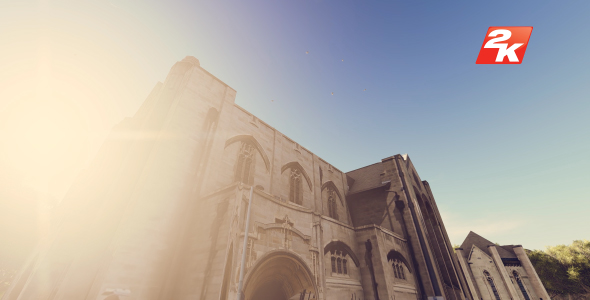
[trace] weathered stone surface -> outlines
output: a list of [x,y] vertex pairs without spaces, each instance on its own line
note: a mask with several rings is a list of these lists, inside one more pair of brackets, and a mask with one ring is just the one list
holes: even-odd
[[537,274],[521,246],[508,245],[504,246],[498,246],[486,239],[471,231],[461,246],[456,249],[456,257],[470,288],[470,292],[474,298],[488,300],[511,299],[529,300],[542,299],[550,299]]

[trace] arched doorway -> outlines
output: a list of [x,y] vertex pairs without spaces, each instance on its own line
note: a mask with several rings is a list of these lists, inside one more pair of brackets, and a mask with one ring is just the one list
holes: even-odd
[[263,257],[259,261],[248,273],[245,283],[244,291],[246,300],[280,300],[299,299],[304,291],[306,294],[305,299],[317,299],[317,289],[311,271],[305,263],[300,257],[293,253],[282,250],[276,250],[268,253]]

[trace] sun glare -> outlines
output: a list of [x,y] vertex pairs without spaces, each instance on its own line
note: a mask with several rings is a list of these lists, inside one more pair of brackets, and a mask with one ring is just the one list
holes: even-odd
[[[15,29],[9,33],[0,31],[0,38],[8,47],[0,48],[0,139],[0,166],[11,169],[1,171],[7,176],[18,178],[17,182],[28,186],[39,192],[45,191],[60,200],[66,193],[73,181],[92,159],[114,125],[133,113],[154,84],[155,80],[146,85],[136,49],[145,48],[136,41],[121,41],[111,34],[111,25],[103,23],[100,14],[90,13],[84,18],[54,9],[60,4],[55,2],[52,6],[42,5],[36,10],[16,9],[12,15],[7,15],[1,20]],[[101,13],[117,13],[110,5],[99,6]],[[119,28],[129,28],[130,24],[120,20]]]
[[40,177],[51,176],[64,170],[79,162],[81,158],[82,151],[85,145],[86,132],[85,125],[74,107],[58,99],[48,97],[44,99],[23,99],[7,110],[7,117],[4,121],[4,157],[13,168],[24,173],[36,172]]

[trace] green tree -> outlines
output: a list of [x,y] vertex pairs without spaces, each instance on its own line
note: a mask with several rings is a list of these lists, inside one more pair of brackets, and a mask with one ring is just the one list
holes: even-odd
[[567,266],[567,272],[569,280],[587,293],[590,293],[590,241],[586,240],[576,240],[570,245],[560,245],[553,247],[548,247],[547,253],[561,262],[565,266]]
[[571,245],[560,245],[549,247],[544,251],[537,250],[529,251],[527,253],[547,291],[553,297],[560,295],[582,295],[590,293],[590,241],[575,240]]

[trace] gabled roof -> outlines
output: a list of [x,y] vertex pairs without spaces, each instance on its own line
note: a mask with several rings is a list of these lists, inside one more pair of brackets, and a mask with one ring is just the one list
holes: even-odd
[[[470,231],[468,235],[464,241],[461,246],[464,250],[471,249],[473,245],[474,245],[486,253],[487,255],[492,256],[488,248],[489,245],[495,245],[494,243],[486,239],[472,231]],[[504,246],[496,246],[500,258],[517,258],[513,251],[510,245]],[[469,251],[464,251],[464,255],[469,255]]]
[[480,251],[484,252],[484,255],[490,260],[492,260],[492,257],[484,250],[480,248],[475,245],[472,245],[470,251],[469,250],[467,254],[466,252],[467,258],[467,260],[470,261],[471,259],[471,257],[475,249],[479,249]]
[[[500,247],[502,248],[508,252],[514,255],[514,256],[511,257],[516,257],[516,256],[513,249],[516,245],[504,245]],[[507,257],[509,256],[505,257],[505,258],[509,258]],[[501,255],[500,255],[501,257],[503,256]],[[499,249],[498,251],[500,251]]]
[[354,193],[371,189],[384,185],[381,181],[381,174],[385,170],[381,162],[379,162],[374,164],[357,169],[346,173],[346,175],[354,180],[350,188],[349,193]]

